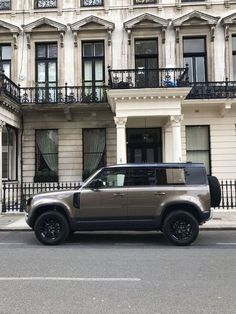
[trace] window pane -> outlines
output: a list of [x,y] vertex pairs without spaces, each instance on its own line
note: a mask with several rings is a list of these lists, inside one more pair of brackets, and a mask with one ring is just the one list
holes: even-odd
[[2,53],[2,60],[10,60],[11,58],[11,46],[3,46],[1,47]]
[[103,49],[104,51],[103,46],[104,46],[103,43],[95,43],[94,46],[95,51],[94,54],[96,56],[103,56],[104,54],[104,53]]
[[196,63],[196,82],[204,82],[205,80],[205,61],[204,57],[196,57],[195,61]]
[[85,61],[84,64],[84,80],[87,81],[92,81],[92,61]]
[[184,53],[204,53],[205,51],[205,40],[204,38],[200,38],[186,39],[185,37],[184,42]]
[[36,54],[38,58],[45,58],[46,56],[46,46],[44,45],[37,44],[36,49]]
[[91,43],[83,43],[83,56],[86,57],[92,57],[93,55],[93,44]]
[[48,67],[49,65],[49,82],[55,82],[56,80],[56,63],[54,62],[49,62]]
[[57,175],[58,171],[58,131],[56,130],[36,130],[36,175],[47,176],[51,174]]
[[48,47],[48,58],[57,58],[57,45],[55,44],[50,44]]
[[93,172],[97,169],[105,165],[105,151],[106,137],[106,133],[105,129],[84,129],[83,132],[83,166],[84,174],[83,172],[83,177],[86,178]]
[[131,170],[131,171],[129,179],[129,185],[131,186],[135,185],[146,186],[155,185],[156,183],[156,178],[155,169],[150,168],[146,168],[140,169],[141,168],[134,169],[136,168],[132,169]]
[[235,51],[236,53],[236,36],[233,36],[232,39],[232,47],[233,51]]
[[44,75],[46,75],[45,70],[45,64],[43,63],[38,63],[38,82],[45,82],[46,78],[45,80],[46,76]]
[[234,55],[233,58],[233,77],[235,81],[236,79],[236,55]]
[[149,54],[157,54],[157,40],[137,40],[135,43],[135,53],[136,55]]
[[186,146],[187,150],[208,150],[209,148],[209,140],[208,127],[206,126],[193,126],[191,127],[186,127]]
[[4,72],[5,75],[10,78],[11,74],[10,76],[10,63],[3,63],[2,65]]
[[96,61],[95,66],[95,80],[98,81],[98,80],[102,81],[103,79],[103,61]]
[[126,172],[128,171],[125,169],[110,169],[102,172],[101,176],[99,176],[99,180],[100,178],[103,182],[103,185],[105,188],[120,187],[124,186],[126,181],[127,176]]
[[185,57],[184,60],[184,66],[188,65],[188,73],[189,81],[192,82],[194,81],[193,74],[193,58],[189,57]]

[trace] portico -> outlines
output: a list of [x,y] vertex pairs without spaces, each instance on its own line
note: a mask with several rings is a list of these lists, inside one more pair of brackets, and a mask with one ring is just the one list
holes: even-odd
[[127,145],[126,130],[131,127],[142,128],[145,124],[145,127],[157,127],[162,129],[162,162],[182,162],[181,125],[183,118],[181,107],[183,100],[189,92],[189,88],[164,88],[136,90],[132,89],[124,90],[108,90],[108,100],[112,110],[115,115],[114,120],[116,125],[117,143],[117,163],[127,163]]

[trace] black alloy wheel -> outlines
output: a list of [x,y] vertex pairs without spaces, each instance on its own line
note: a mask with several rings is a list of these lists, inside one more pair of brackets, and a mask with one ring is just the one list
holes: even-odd
[[167,216],[164,221],[163,228],[163,232],[167,239],[172,243],[176,245],[183,246],[189,245],[190,244],[195,241],[198,235],[199,231],[199,225],[195,217],[191,214],[185,211],[174,211]]
[[69,230],[69,225],[64,215],[56,211],[48,211],[39,216],[37,220],[36,221],[34,229],[36,237],[40,242],[46,245],[56,245],[64,241],[65,241],[69,234],[70,228]]

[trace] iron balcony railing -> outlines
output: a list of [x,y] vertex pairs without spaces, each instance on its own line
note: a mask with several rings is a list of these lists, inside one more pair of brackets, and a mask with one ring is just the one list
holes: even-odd
[[225,80],[227,81],[209,82],[198,82],[190,83],[190,86],[192,86],[190,93],[188,94],[186,98],[189,99],[211,99],[232,98],[236,98],[236,81],[231,81]]
[[65,86],[37,87],[30,87],[22,88],[13,82],[6,76],[2,73],[0,80],[0,91],[18,103],[23,104],[59,104],[88,103],[103,103],[107,101],[106,94],[106,86],[68,86],[66,83]]
[[34,5],[35,9],[48,8],[56,8],[57,6],[57,0],[35,0]]
[[103,0],[81,0],[81,7],[88,7],[99,6],[103,6]]
[[145,4],[156,4],[157,2],[157,0],[134,0],[134,5]]
[[128,70],[113,70],[109,69],[109,87],[112,89],[118,89],[141,88],[154,88],[177,87],[189,86],[188,75],[188,67],[185,68],[170,68],[148,69],[140,68]]
[[[77,189],[79,186],[79,182],[68,182],[46,183],[29,183],[7,182],[3,182],[2,193],[2,212],[19,212],[23,211],[26,205],[27,200],[33,195],[41,192],[58,190],[73,189]],[[220,182],[221,188],[221,201],[220,206],[216,209],[224,209],[228,210],[231,209],[236,209],[236,180],[223,180]]]

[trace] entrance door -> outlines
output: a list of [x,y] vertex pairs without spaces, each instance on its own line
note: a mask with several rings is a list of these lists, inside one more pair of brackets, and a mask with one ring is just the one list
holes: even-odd
[[137,129],[127,129],[127,141],[128,139],[127,148],[127,154],[128,152],[127,161],[130,163],[153,163],[162,161],[162,153],[161,132],[161,128],[141,128]]

